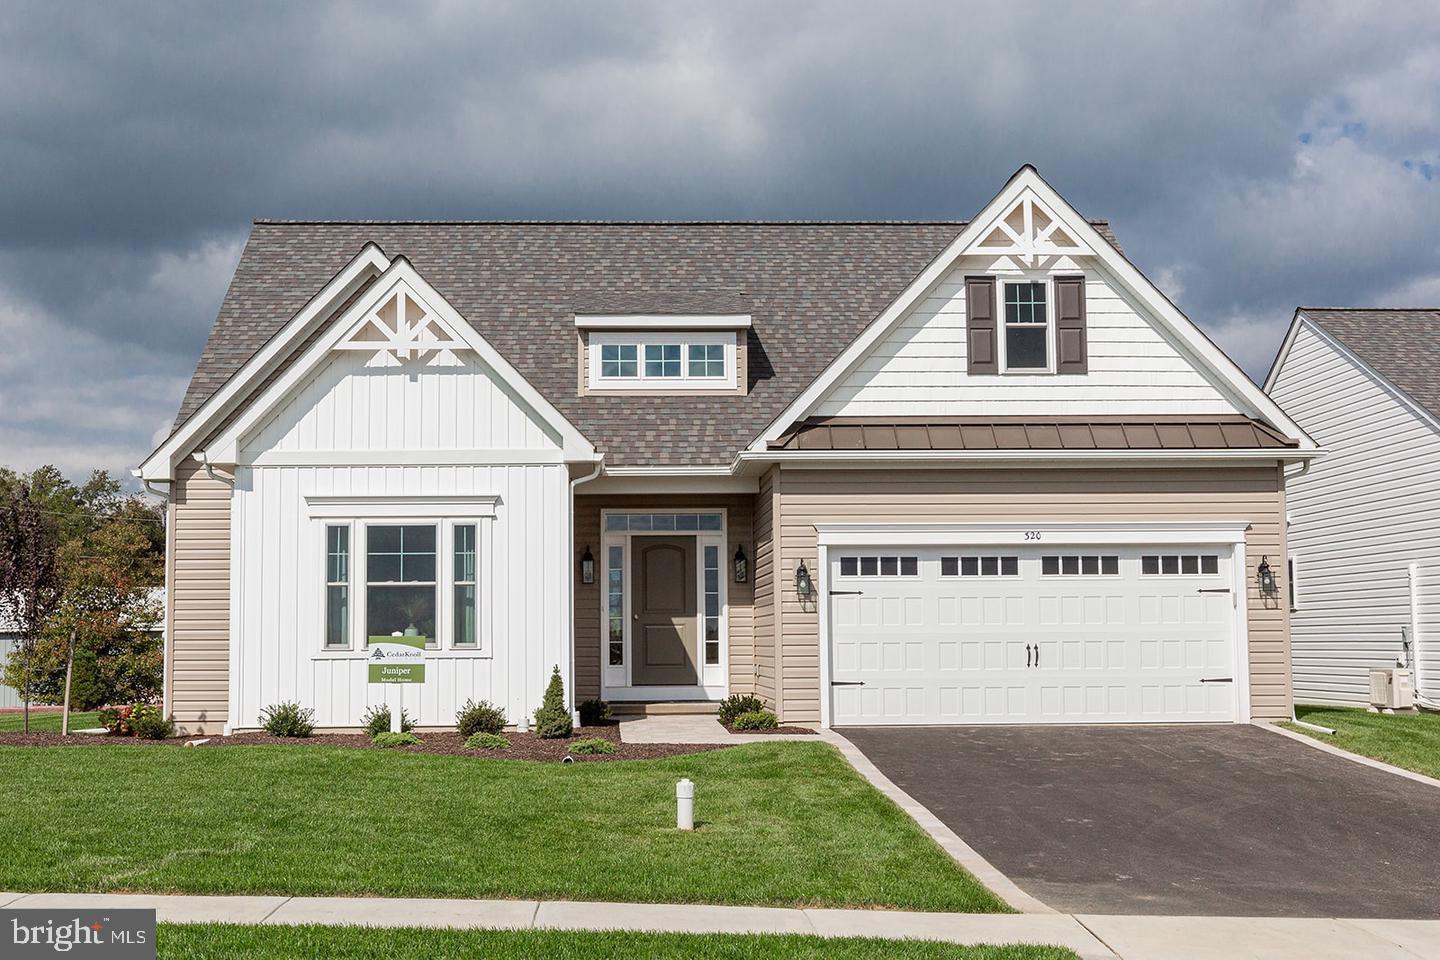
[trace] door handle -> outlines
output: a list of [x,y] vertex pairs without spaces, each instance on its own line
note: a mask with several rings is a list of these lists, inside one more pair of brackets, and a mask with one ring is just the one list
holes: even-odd
[[1027,658],[1027,668],[1030,668],[1031,666],[1032,649],[1030,644],[1026,644]]
[[831,686],[860,686],[864,685],[864,681],[844,681],[832,680],[830,683]]
[[1040,665],[1040,648],[1037,642],[1034,646],[1035,656],[1035,661],[1034,665],[1037,669]]
[[863,591],[857,590],[833,590],[829,591],[829,596],[856,595],[863,595]]
[[1201,683],[1229,683],[1233,682],[1233,678],[1202,678],[1198,681]]

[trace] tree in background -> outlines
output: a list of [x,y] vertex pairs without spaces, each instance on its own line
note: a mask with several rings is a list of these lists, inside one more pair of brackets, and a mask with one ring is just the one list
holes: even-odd
[[0,604],[8,604],[15,615],[24,604],[18,578],[42,575],[48,542],[48,591],[44,605],[29,608],[44,614],[29,625],[28,642],[21,629],[23,652],[6,662],[2,681],[20,691],[28,703],[67,703],[85,709],[105,704],[151,700],[159,694],[163,673],[162,640],[151,631],[161,615],[155,589],[163,584],[164,530],[159,510],[139,497],[123,495],[120,483],[104,471],[95,471],[83,485],[72,484],[54,467],[42,467],[25,476],[0,467],[0,529],[19,530],[4,517],[27,516],[27,530],[42,529],[38,542],[33,534],[0,534]]
[[21,483],[12,495],[0,502],[0,618],[13,624],[17,644],[5,665],[4,682],[19,692],[24,706],[24,732],[29,733],[30,706],[37,696],[41,673],[36,655],[39,641],[59,599],[61,590],[56,525],[32,496],[28,485]]

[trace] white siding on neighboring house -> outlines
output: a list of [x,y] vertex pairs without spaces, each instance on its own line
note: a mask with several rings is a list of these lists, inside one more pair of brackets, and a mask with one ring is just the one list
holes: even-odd
[[[350,653],[324,651],[324,520],[312,517],[309,497],[360,496],[402,502],[419,497],[497,497],[494,518],[479,518],[478,587],[481,648],[478,652],[444,650],[428,655],[426,682],[406,690],[405,708],[422,725],[453,725],[456,709],[470,697],[502,705],[512,722],[538,706],[551,667],[568,665],[566,610],[570,550],[565,540],[569,481],[556,438],[471,354],[460,367],[366,368],[354,354],[332,358],[240,446],[243,460],[258,464],[239,468],[231,515],[234,558],[230,707],[232,727],[254,727],[264,706],[292,699],[314,708],[318,726],[357,726],[368,705],[385,701],[385,689],[367,682],[363,637],[354,637]],[[366,559],[352,542],[352,584],[363,582]],[[451,562],[442,549],[437,562],[443,567]]]
[[[967,374],[965,276],[991,272],[990,260],[963,259],[816,409],[816,416],[995,415],[1229,414],[1236,409],[1145,317],[1108,276],[1091,266],[1079,271],[1071,262],[1061,262],[1048,271],[1054,276],[1085,274],[1088,351],[1088,373],[1081,375],[1006,374],[971,377]],[[997,308],[1004,314],[997,294]]]
[[[1427,695],[1440,698],[1440,432],[1308,322],[1302,323],[1270,389],[1271,396],[1328,452],[1307,473],[1293,473],[1288,483],[1289,545],[1297,566],[1298,608],[1291,616],[1295,698],[1298,702],[1368,704],[1368,671],[1392,667],[1402,655],[1402,629],[1412,625],[1410,564],[1420,565],[1421,602],[1416,612],[1431,669],[1423,671]],[[1285,564],[1275,563],[1276,571],[1284,576]]]
[[[18,691],[13,688],[0,684],[0,709],[7,708],[22,706]],[[5,663],[15,648],[15,638],[13,634],[0,632],[0,669],[3,669]]]

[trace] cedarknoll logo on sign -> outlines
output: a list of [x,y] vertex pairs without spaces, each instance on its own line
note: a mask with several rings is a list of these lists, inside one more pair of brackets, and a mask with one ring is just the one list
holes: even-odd
[[369,683],[410,684],[424,683],[425,677],[424,653],[426,638],[406,636],[370,637],[370,651],[368,659],[368,679]]

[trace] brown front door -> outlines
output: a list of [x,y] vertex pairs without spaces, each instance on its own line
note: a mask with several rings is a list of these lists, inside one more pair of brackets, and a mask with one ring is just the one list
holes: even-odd
[[636,536],[631,539],[634,599],[633,639],[636,650],[631,681],[637,685],[694,685],[698,683],[698,635],[696,589],[696,544],[694,536]]

